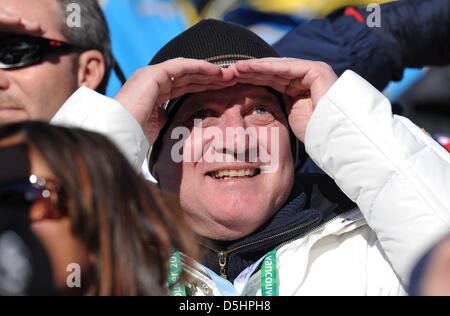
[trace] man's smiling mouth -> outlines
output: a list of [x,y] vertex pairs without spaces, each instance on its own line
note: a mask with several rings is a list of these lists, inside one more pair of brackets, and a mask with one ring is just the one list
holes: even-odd
[[208,173],[207,175],[216,179],[225,180],[241,178],[250,178],[258,175],[261,173],[261,169],[257,168],[246,168],[248,169],[226,170],[221,170]]

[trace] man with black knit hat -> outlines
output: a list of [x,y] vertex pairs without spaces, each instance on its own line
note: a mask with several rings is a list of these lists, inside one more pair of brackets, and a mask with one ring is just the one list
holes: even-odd
[[[271,47],[250,31],[229,23],[205,20],[178,36],[161,49],[149,66],[136,72],[112,100],[87,89],[78,90],[56,115],[53,123],[70,124],[102,131],[114,124],[116,133],[108,135],[115,140],[121,134],[133,135],[133,142],[119,145],[135,166],[139,168],[149,151],[149,167],[162,189],[177,194],[187,221],[196,233],[205,254],[202,262],[185,267],[189,277],[184,284],[170,287],[173,295],[398,295],[404,292],[412,265],[421,252],[446,233],[450,224],[449,197],[444,191],[450,177],[448,153],[407,119],[392,116],[390,104],[377,90],[353,72],[346,72],[338,79],[330,67],[322,63],[279,57]],[[306,152],[329,176],[306,174],[294,179],[294,160],[303,158],[298,140],[305,144]]]

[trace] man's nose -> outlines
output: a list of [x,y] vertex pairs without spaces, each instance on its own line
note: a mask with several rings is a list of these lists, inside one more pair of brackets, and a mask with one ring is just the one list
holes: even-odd
[[244,115],[241,112],[239,107],[235,108],[233,108],[228,110],[223,113],[220,122],[220,127],[224,132],[228,129],[246,129],[246,123]]
[[10,84],[10,83],[7,72],[8,71],[0,69],[0,90],[7,90],[9,88]]
[[[215,145],[215,151],[224,154],[235,156],[240,155],[244,155],[248,152],[251,141],[252,135],[248,131],[248,127],[246,123],[245,118],[239,110],[233,109],[235,110],[226,111],[223,115],[220,124],[219,128],[220,128],[222,137],[221,141],[216,140]],[[243,160],[246,158],[241,158],[237,160]]]

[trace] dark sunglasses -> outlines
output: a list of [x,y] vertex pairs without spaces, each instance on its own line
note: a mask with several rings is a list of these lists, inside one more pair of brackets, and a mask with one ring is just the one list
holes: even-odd
[[[32,174],[29,179],[10,183],[0,186],[0,201],[3,207],[9,203],[16,203],[19,201],[23,201],[27,202],[31,205],[29,213],[29,219],[33,222],[49,219],[59,219],[67,216],[67,212],[65,195],[61,187],[53,181],[44,178],[40,178]],[[37,208],[32,206],[39,202],[43,202],[43,207]]]
[[[95,48],[89,48],[67,43],[62,41],[49,39],[40,37],[35,37],[24,35],[9,35],[4,37],[0,37],[0,69],[15,69],[35,65],[41,63],[47,54],[53,53],[64,54],[89,50]],[[126,81],[125,77],[116,60],[114,60],[114,69],[118,77],[122,84]]]
[[17,35],[0,37],[0,69],[11,69],[20,68],[41,63],[45,56],[50,53],[58,53],[62,54],[86,50],[88,49],[79,46],[60,41],[36,37]]

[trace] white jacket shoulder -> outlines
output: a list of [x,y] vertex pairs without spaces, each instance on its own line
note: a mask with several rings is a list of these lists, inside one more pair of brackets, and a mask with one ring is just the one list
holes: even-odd
[[134,118],[122,105],[113,99],[105,96],[85,87],[81,87],[70,97],[57,113],[51,121],[52,124],[81,128],[97,132],[103,134],[111,139],[128,159],[139,172],[149,148],[148,142],[139,123]]
[[382,94],[354,72],[346,71],[317,105],[307,129],[305,142],[307,151],[313,160],[329,175],[334,179],[343,192],[358,204],[369,225],[376,233],[381,244],[396,272],[406,284],[413,265],[416,261],[432,244],[450,231],[450,195],[448,191],[450,184],[450,155],[437,143],[406,118],[392,115],[391,104]]

